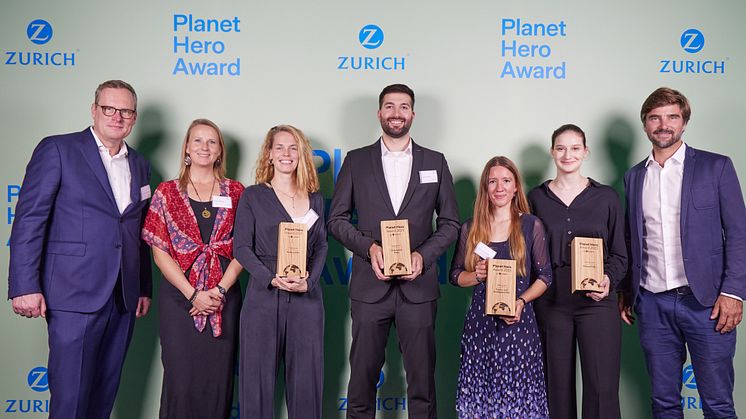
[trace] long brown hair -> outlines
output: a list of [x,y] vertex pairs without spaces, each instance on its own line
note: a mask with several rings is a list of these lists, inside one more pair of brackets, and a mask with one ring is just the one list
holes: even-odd
[[274,167],[270,162],[270,153],[273,143],[275,135],[279,132],[286,132],[293,136],[298,146],[299,161],[296,170],[296,184],[299,189],[311,193],[318,191],[320,186],[315,166],[313,160],[312,152],[310,143],[301,130],[290,125],[278,125],[269,130],[266,136],[256,163],[256,173],[255,180],[256,184],[269,183],[274,176]]
[[201,125],[211,127],[217,132],[220,149],[220,154],[213,166],[213,172],[216,179],[219,181],[225,180],[226,166],[226,152],[223,134],[217,125],[209,119],[202,118],[193,120],[188,128],[182,145],[180,166],[178,178],[179,190],[186,191],[189,183],[190,175],[190,165],[186,165],[185,160],[187,156],[187,149],[191,130],[195,127]]
[[492,217],[495,207],[489,198],[488,189],[489,173],[491,168],[500,166],[509,170],[514,177],[516,188],[515,194],[510,204],[511,210],[511,220],[510,233],[508,241],[511,258],[516,261],[517,272],[518,276],[526,276],[526,245],[521,226],[520,215],[526,213],[530,213],[528,203],[523,188],[521,176],[515,164],[505,156],[497,156],[490,159],[486,164],[482,172],[475,202],[473,218],[467,241],[465,261],[466,268],[470,271],[474,270],[479,258],[473,251],[479,242],[488,243],[490,239]]

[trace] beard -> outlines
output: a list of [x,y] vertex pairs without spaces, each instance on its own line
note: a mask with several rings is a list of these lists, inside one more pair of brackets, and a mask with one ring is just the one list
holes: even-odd
[[[649,140],[658,148],[663,149],[670,147],[677,143],[681,140],[682,133],[675,135],[674,131],[669,130],[659,129],[648,135]],[[665,140],[658,139],[654,136],[665,133],[670,134],[670,138]]]
[[391,119],[397,119],[395,118],[391,118],[388,120],[380,120],[381,127],[385,134],[392,138],[401,138],[407,135],[411,127],[412,121],[403,120],[405,121],[400,127],[396,128],[391,127],[387,122]]

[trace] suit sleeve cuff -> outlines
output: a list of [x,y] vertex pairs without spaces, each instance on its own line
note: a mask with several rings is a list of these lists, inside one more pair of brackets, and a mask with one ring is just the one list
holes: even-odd
[[743,298],[740,297],[736,295],[723,292],[721,292],[721,295],[735,299],[739,301],[743,301]]

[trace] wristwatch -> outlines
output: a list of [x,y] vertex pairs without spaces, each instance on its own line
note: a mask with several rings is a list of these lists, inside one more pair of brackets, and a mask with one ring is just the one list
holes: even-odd
[[216,287],[221,295],[225,295],[226,293],[226,289],[221,286],[222,285],[217,284]]

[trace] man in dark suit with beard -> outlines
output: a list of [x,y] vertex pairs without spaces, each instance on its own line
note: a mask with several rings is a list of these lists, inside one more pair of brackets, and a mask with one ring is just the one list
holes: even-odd
[[[458,235],[459,225],[457,207],[452,179],[445,157],[441,153],[421,147],[410,138],[409,132],[414,116],[414,92],[404,84],[386,86],[380,94],[378,116],[383,132],[381,138],[371,145],[349,152],[339,173],[329,214],[328,229],[335,238],[353,253],[352,274],[350,289],[353,340],[350,352],[350,372],[347,418],[374,418],[376,411],[376,385],[384,360],[386,344],[392,321],[395,325],[407,378],[408,409],[410,418],[436,418],[434,325],[439,291],[436,262]],[[397,219],[408,220],[413,273],[403,276],[386,276],[384,272],[380,221]],[[352,224],[353,212],[357,212],[357,224]],[[437,215],[434,231],[433,214]]]

